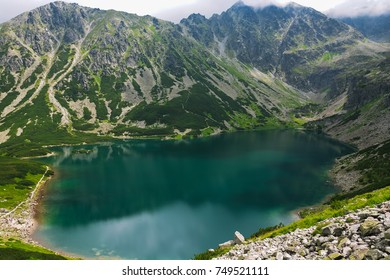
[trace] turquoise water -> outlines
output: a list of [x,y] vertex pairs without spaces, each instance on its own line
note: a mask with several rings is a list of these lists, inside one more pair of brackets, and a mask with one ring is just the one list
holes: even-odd
[[[154,259],[190,259],[196,254],[232,238],[233,233],[237,230],[247,236],[263,227],[290,222],[295,218],[290,212],[297,208],[317,203],[336,190],[328,181],[327,172],[336,158],[350,152],[350,148],[323,136],[296,131],[264,131],[260,132],[239,132],[201,139],[182,141],[138,140],[121,141],[89,146],[56,148],[57,156],[44,160],[55,168],[57,176],[49,183],[42,205],[44,211],[35,238],[50,248],[89,258]],[[90,153],[79,153],[83,149]]]

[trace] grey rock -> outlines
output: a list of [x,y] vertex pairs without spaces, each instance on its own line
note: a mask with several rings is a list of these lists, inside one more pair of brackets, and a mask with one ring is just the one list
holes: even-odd
[[356,250],[351,254],[350,259],[355,260],[362,260],[364,259],[366,255],[369,250],[367,249],[358,249]]
[[360,225],[361,224],[355,224],[350,226],[350,231],[352,234],[356,234],[358,232]]
[[329,259],[334,260],[338,260],[343,259],[343,257],[340,253],[334,252],[336,253],[331,253],[328,257]]
[[380,233],[380,230],[378,226],[379,225],[379,221],[371,217],[369,217],[360,225],[359,230],[361,232],[362,236],[367,236],[376,234]]
[[219,248],[224,248],[232,246],[235,244],[233,240],[228,240],[230,241],[227,241],[223,243],[219,244]]
[[364,220],[368,218],[370,216],[370,212],[366,211],[365,211],[358,213],[358,218],[359,216],[360,220]]
[[388,240],[390,240],[390,229],[389,229],[385,231],[384,234],[384,238]]
[[382,252],[377,249],[373,249],[375,250],[369,250],[366,254],[364,258],[364,259],[369,260],[378,260],[383,258],[384,257]]
[[286,260],[291,260],[292,258],[292,256],[290,254],[286,253],[283,254],[283,259]]
[[342,247],[348,246],[352,243],[351,242],[347,237],[344,238],[339,241],[339,242],[337,247],[340,248],[344,248]]
[[283,253],[279,252],[277,252],[276,256],[276,260],[283,260],[284,256],[283,257]]
[[244,237],[240,232],[236,231],[234,234],[234,243],[237,244],[243,244],[245,242],[245,238]]
[[347,257],[351,254],[352,250],[350,247],[344,247],[342,253],[344,256],[345,257]]
[[321,233],[322,236],[329,236],[333,234],[333,230],[332,225],[328,225],[328,226],[323,227]]

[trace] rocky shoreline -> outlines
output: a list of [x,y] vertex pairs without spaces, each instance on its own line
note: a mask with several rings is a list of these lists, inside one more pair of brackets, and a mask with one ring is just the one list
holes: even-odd
[[35,218],[36,214],[36,207],[38,206],[40,197],[43,190],[43,186],[49,181],[51,177],[45,177],[49,169],[47,168],[45,174],[43,174],[41,180],[37,184],[35,188],[29,197],[10,212],[1,213],[0,216],[0,238],[8,239],[11,238],[15,238],[27,243],[34,245],[39,245],[31,237],[37,226],[37,222]]
[[390,260],[390,200],[374,207],[368,208],[368,207],[351,212],[344,216],[328,219],[312,227],[305,229],[298,229],[290,233],[272,238],[235,245],[228,253],[217,258],[219,260],[324,260],[322,259],[335,260],[347,259],[352,260]]

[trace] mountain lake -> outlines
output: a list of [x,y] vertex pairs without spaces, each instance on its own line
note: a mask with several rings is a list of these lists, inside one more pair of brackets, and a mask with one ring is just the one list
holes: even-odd
[[55,156],[40,160],[54,168],[55,175],[46,186],[39,208],[39,225],[33,237],[42,244],[54,250],[89,259],[191,259],[195,255],[232,238],[237,229],[247,238],[261,227],[272,226],[281,223],[287,224],[297,218],[293,211],[299,208],[319,203],[327,196],[337,191],[330,181],[328,173],[335,159],[352,151],[350,147],[322,135],[291,130],[239,132],[191,140],[123,140],[92,145],[54,148]]

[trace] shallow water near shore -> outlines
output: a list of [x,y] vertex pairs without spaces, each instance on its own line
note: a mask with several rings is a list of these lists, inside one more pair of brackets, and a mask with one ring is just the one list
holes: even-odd
[[55,147],[56,156],[39,160],[53,166],[56,172],[55,178],[49,182],[44,198],[41,203],[43,211],[40,218],[41,222],[34,236],[36,240],[52,249],[78,255],[85,258],[156,259],[190,259],[197,253],[204,251],[232,238],[234,231],[238,230],[247,237],[262,227],[291,222],[295,218],[291,211],[295,209],[320,202],[326,196],[336,191],[329,181],[327,173],[336,157],[352,152],[350,148],[338,142],[321,135],[289,130],[279,131],[240,132],[187,141],[130,140],[78,147]]

